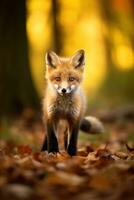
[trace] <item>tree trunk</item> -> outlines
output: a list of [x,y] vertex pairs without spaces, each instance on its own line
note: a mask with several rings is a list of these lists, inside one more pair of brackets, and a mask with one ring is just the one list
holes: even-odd
[[58,20],[58,16],[60,11],[60,6],[61,6],[59,1],[55,0],[52,0],[52,20],[53,28],[52,26],[53,32],[53,47],[56,53],[60,55],[61,51],[62,53],[63,45],[62,36],[62,32],[60,24]]
[[14,113],[22,111],[24,107],[32,107],[37,108],[39,104],[38,97],[34,87],[30,72],[28,56],[28,49],[26,31],[26,4],[25,0],[11,0],[13,1],[5,0],[1,0],[0,5],[0,16],[1,14],[0,21],[0,115],[10,113]]

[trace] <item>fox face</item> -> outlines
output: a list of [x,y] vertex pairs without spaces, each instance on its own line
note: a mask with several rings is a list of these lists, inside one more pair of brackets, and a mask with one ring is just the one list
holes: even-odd
[[84,50],[78,50],[73,56],[64,58],[63,57],[59,57],[57,54],[52,51],[48,51],[46,54],[46,78],[48,82],[49,85],[59,94],[64,95],[69,94],[74,92],[78,89],[81,82],[83,78],[84,67],[85,63],[85,55]]

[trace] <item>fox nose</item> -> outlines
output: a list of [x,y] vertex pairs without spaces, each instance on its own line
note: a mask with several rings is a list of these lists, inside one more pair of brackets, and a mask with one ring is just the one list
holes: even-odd
[[62,90],[62,93],[66,93],[66,89],[64,87]]

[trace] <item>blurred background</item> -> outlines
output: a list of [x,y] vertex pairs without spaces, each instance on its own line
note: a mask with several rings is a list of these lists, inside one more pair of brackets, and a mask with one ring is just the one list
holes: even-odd
[[93,112],[102,113],[107,110],[130,108],[133,108],[134,96],[134,27],[133,21],[134,17],[134,0],[89,0],[85,1],[79,0],[18,0],[1,0],[0,7],[0,95],[0,107],[1,131],[3,126],[7,121],[7,117],[9,120],[15,116],[22,116],[28,120],[33,115],[40,118],[40,114],[41,106],[41,100],[43,96],[45,85],[44,77],[45,73],[45,53],[47,49],[55,50],[57,54],[63,56],[70,56],[79,49],[85,49],[86,53],[86,57],[85,78],[83,83],[83,87],[87,96],[87,112]]

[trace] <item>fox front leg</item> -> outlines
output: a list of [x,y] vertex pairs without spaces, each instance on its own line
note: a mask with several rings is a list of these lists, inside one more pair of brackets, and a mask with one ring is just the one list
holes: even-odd
[[55,134],[54,126],[52,122],[51,124],[48,120],[46,124],[47,134],[47,139],[45,144],[44,144],[46,148],[46,144],[47,146],[48,153],[55,153],[59,152],[59,150],[57,138]]
[[41,148],[41,151],[47,151],[47,145],[48,147],[47,142],[48,144],[47,140],[47,136],[46,135],[43,143],[43,144]]
[[79,126],[80,125],[76,124],[71,128],[70,138],[69,136],[69,142],[68,146],[67,151],[70,156],[73,156],[77,154],[77,144],[78,136]]

